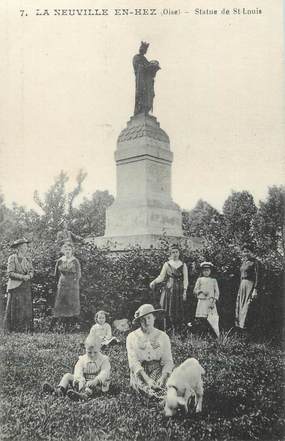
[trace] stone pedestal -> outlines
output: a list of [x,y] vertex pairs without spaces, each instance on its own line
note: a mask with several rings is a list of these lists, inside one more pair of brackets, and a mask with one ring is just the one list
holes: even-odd
[[107,209],[106,216],[106,228],[104,237],[96,238],[95,243],[99,246],[109,245],[111,248],[124,249],[134,245],[139,245],[143,248],[156,247],[163,234],[173,240],[183,238],[182,227],[182,217],[180,208],[171,198],[171,167],[173,159],[173,154],[170,150],[169,136],[161,129],[155,117],[148,115],[140,114],[130,118],[126,128],[119,134],[115,156],[117,171],[117,196],[112,206]]

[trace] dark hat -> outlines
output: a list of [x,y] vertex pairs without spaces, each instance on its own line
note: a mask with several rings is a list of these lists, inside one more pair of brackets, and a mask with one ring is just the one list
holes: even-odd
[[15,241],[11,244],[11,248],[15,248],[24,243],[30,243],[31,241],[27,239],[23,238],[22,238],[20,239],[19,239]]
[[169,247],[170,250],[177,249],[179,251],[180,251],[180,247],[179,244],[175,243],[172,243]]
[[149,314],[152,314],[161,312],[165,313],[165,310],[163,309],[154,309],[154,307],[150,304],[142,304],[135,313],[133,322],[134,324],[138,322],[141,318]]

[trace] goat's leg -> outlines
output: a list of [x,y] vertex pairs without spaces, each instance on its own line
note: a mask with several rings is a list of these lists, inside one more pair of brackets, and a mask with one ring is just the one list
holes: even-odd
[[196,392],[197,400],[196,413],[198,413],[202,411],[203,392],[203,386],[201,386],[197,388]]

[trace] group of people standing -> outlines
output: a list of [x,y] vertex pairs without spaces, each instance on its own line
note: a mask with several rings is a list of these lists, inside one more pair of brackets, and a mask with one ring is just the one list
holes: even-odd
[[[171,328],[173,332],[177,331],[180,332],[182,327],[186,322],[185,309],[185,303],[187,298],[188,280],[188,270],[186,264],[180,260],[179,249],[175,244],[170,248],[170,258],[163,266],[159,276],[150,283],[150,288],[154,289],[156,285],[165,282],[161,291],[160,306],[168,314],[164,320],[163,330]],[[188,323],[189,328],[199,327],[205,329],[208,327],[219,337],[219,316],[216,304],[219,300],[220,294],[217,280],[212,275],[214,265],[210,262],[202,262],[200,266],[201,271],[201,275],[196,281],[193,292],[197,300],[197,303],[194,323]],[[256,298],[259,287],[259,265],[249,245],[245,244],[242,248],[242,263],[240,269],[241,279],[236,301],[235,314],[235,326],[241,329],[245,328],[247,315],[251,302]]]
[[[28,240],[23,238],[15,241],[11,246],[14,252],[8,259],[8,268],[7,301],[4,322],[6,330],[22,332],[33,330],[33,313],[31,287],[34,272],[31,260],[28,256]],[[180,258],[180,251],[178,245],[172,245],[170,249],[170,258],[162,267],[160,274],[150,283],[150,287],[153,291],[157,285],[162,285],[160,300],[160,308],[166,312],[161,325],[162,330],[168,330],[179,333],[186,323],[185,312],[188,284],[188,271],[187,266]],[[80,295],[79,284],[81,276],[81,269],[79,260],[74,256],[74,247],[73,240],[80,240],[79,236],[73,237],[57,238],[63,242],[61,249],[62,255],[56,262],[54,274],[57,280],[57,293],[55,299],[51,330],[58,319],[62,319],[66,326],[72,325],[80,313]],[[202,262],[201,267],[201,275],[197,280],[193,292],[197,299],[196,316],[195,324],[207,323],[217,336],[219,335],[219,319],[216,303],[219,299],[219,287],[216,279],[211,276],[214,265],[210,262]],[[236,326],[243,329],[245,327],[248,310],[251,302],[257,296],[259,280],[259,274],[258,263],[247,244],[242,248],[241,280],[236,302],[235,321]],[[70,233],[65,225],[64,232]],[[188,322],[190,328],[194,325]]]
[[[23,238],[14,242],[11,246],[15,253],[9,256],[7,269],[8,275],[7,294],[7,300],[4,321],[4,328],[9,331],[28,332],[33,331],[33,311],[31,283],[34,273],[32,262],[28,254],[28,248],[29,240]],[[51,329],[52,329],[59,318],[67,328],[73,324],[80,314],[80,298],[79,283],[81,276],[81,268],[79,260],[74,255],[74,246],[71,241],[67,241],[61,246],[62,256],[56,261],[54,275],[57,281],[57,293],[55,299]]]
[[[160,304],[161,308],[166,311],[167,315],[164,320],[163,329],[170,329],[172,333],[179,332],[186,323],[185,304],[187,298],[188,280],[188,270],[186,264],[180,260],[179,249],[175,244],[171,248],[170,258],[163,266],[160,275],[150,283],[150,288],[154,289],[156,285],[166,281],[161,293]],[[194,294],[197,299],[197,304],[195,316],[196,318],[196,326],[200,322],[205,325],[209,324],[216,335],[219,336],[218,315],[216,303],[219,299],[219,289],[216,279],[210,276],[214,265],[210,262],[202,262],[200,266],[202,274],[197,280],[194,289]],[[189,322],[188,327],[193,328],[193,324]]]
[[[28,248],[29,240],[22,238],[13,242],[11,245],[13,252],[8,259],[7,271],[8,275],[7,294],[7,300],[4,321],[4,327],[7,331],[28,332],[33,331],[33,310],[31,284],[34,275],[34,271]],[[74,255],[74,242],[80,242],[84,239],[69,230],[67,221],[63,219],[60,224],[61,229],[57,234],[56,242],[61,250],[62,256],[56,261],[54,275],[57,281],[57,291],[53,311],[53,316],[50,329],[53,329],[59,319],[67,330],[71,328],[80,314],[80,298],[79,283],[81,276],[81,266],[79,261]]]

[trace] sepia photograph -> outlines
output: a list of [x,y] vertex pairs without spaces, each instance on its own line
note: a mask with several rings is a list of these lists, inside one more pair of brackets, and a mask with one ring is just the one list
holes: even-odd
[[0,30],[2,53],[0,93],[0,323],[1,346],[0,359],[0,441],[282,441],[285,435],[284,400],[285,141],[284,84],[284,1],[257,0],[143,0],[6,0],[0,4]]

